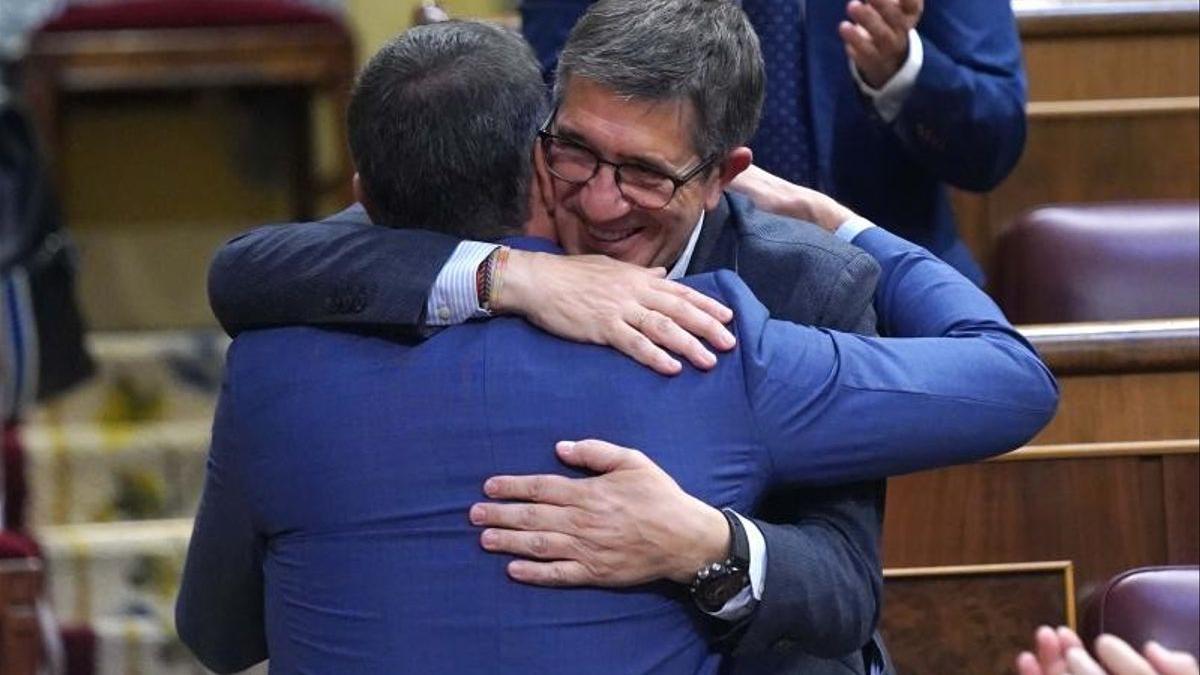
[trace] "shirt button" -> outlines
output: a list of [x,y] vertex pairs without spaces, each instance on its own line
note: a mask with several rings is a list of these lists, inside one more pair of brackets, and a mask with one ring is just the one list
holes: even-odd
[[449,320],[451,315],[450,309],[445,306],[441,306],[438,311],[438,315],[441,320]]

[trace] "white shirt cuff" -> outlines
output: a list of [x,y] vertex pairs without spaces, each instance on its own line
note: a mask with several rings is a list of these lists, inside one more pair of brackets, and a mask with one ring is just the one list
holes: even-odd
[[879,116],[887,123],[891,123],[899,114],[904,103],[915,84],[923,63],[923,44],[916,30],[911,28],[908,35],[909,46],[907,59],[895,75],[879,89],[872,88],[863,79],[851,59],[849,65],[852,77],[863,94],[871,99]]
[[844,241],[850,244],[862,232],[875,226],[873,223],[864,218],[856,216],[842,223],[834,232],[835,236]]
[[444,326],[460,324],[471,318],[487,315],[479,305],[476,284],[476,274],[479,266],[499,245],[472,241],[463,241],[458,245],[437,276],[426,304],[425,326]]
[[765,539],[755,523],[735,512],[746,533],[749,546],[749,568],[750,586],[732,598],[719,610],[710,615],[728,621],[736,621],[750,614],[761,599],[765,585],[766,551]]

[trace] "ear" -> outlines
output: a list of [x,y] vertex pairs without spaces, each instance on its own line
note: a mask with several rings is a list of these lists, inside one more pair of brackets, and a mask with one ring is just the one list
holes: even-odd
[[354,199],[364,207],[372,223],[378,224],[379,220],[377,217],[374,206],[367,194],[359,173],[355,171],[352,181],[352,186]]
[[529,208],[529,215],[524,227],[524,233],[528,236],[539,237],[557,242],[557,234],[554,224],[553,214],[554,208],[552,180],[546,168],[541,144],[535,142],[533,149],[533,173],[530,183]]
[[719,171],[714,189],[710,190],[706,197],[705,204],[706,209],[714,209],[719,202],[722,190],[728,186],[736,176],[743,172],[752,164],[753,156],[751,149],[742,145],[730,151],[718,167]]

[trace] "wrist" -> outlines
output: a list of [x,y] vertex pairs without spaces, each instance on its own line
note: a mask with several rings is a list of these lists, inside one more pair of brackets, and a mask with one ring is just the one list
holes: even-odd
[[696,506],[695,515],[686,526],[692,538],[680,549],[682,553],[676,567],[669,573],[669,578],[673,581],[690,585],[700,569],[712,563],[725,560],[729,554],[731,543],[728,521],[721,511],[695,499]]
[[494,314],[521,314],[522,299],[528,292],[532,276],[530,269],[539,253],[506,248],[507,253],[505,263],[496,270],[496,276],[492,282],[492,293],[489,299],[489,310]]

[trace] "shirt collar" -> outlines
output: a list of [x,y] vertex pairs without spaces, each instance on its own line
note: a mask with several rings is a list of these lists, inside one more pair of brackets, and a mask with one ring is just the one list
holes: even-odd
[[677,279],[685,276],[695,249],[706,213],[703,209],[698,220],[693,229],[686,246],[679,258],[669,272],[667,276],[668,279]]

